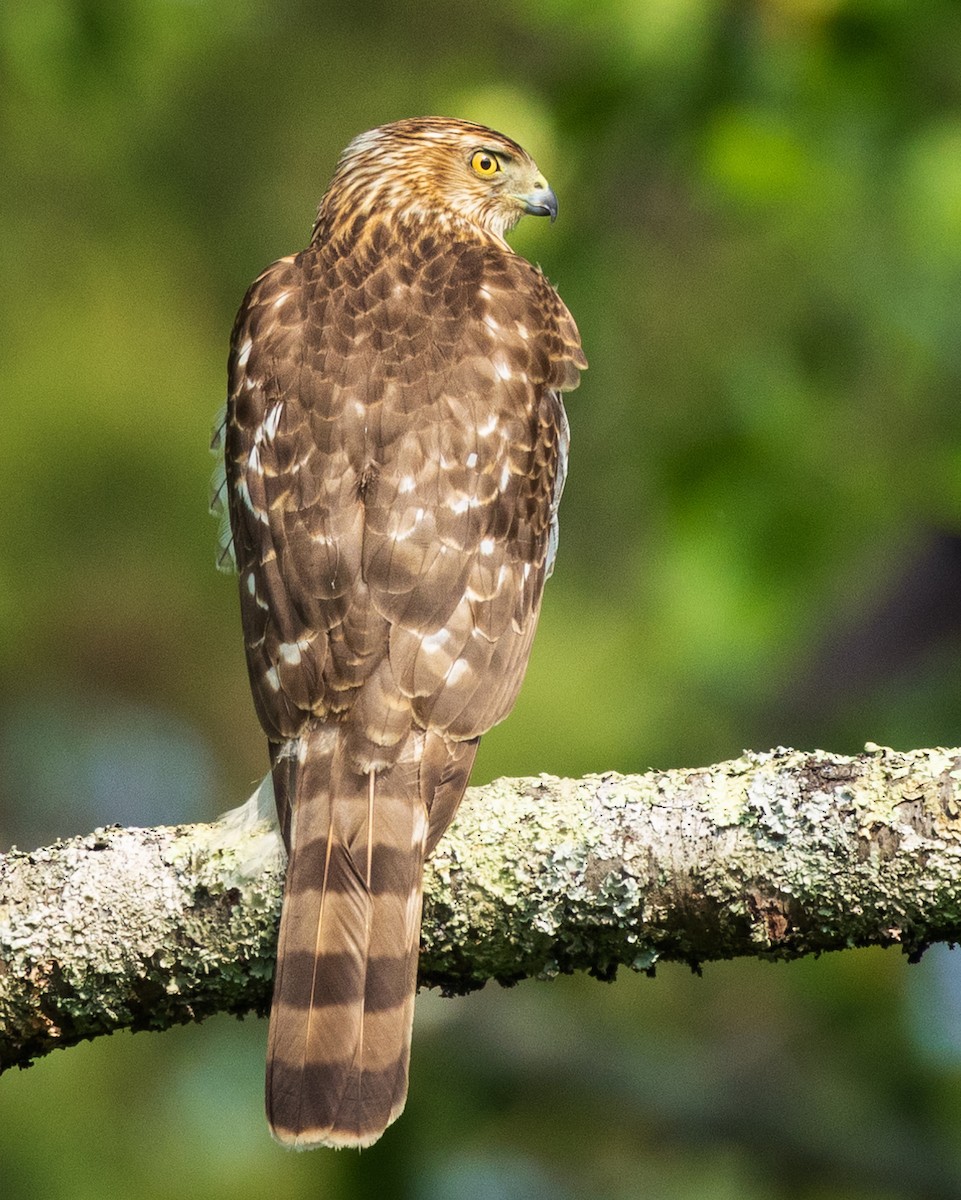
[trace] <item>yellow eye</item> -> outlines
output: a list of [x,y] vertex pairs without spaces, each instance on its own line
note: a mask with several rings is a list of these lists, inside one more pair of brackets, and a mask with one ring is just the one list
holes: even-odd
[[479,150],[474,153],[471,159],[471,165],[474,171],[479,175],[483,177],[490,177],[501,170],[500,164],[495,156],[487,151]]

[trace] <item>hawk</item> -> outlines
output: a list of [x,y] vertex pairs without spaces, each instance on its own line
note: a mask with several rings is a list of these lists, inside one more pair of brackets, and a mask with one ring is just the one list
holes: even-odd
[[237,570],[248,670],[257,714],[268,738],[274,792],[288,860],[269,1033],[266,1091],[268,1120],[276,1140],[297,1147],[370,1145],[405,1104],[421,918],[423,865],[458,808],[482,734],[509,713],[521,684],[556,546],[557,509],[566,469],[568,430],[560,393],[575,387],[586,364],[573,318],[540,270],[511,250],[504,237],[524,213],[556,218],[557,200],[530,156],[513,140],[482,126],[451,118],[401,120],[364,133],[347,146],[321,202],[308,247],[271,265],[248,289],[232,333],[224,443],[229,524]]

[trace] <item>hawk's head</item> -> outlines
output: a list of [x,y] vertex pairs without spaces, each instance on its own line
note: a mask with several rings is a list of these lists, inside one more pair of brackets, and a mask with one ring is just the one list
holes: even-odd
[[427,117],[402,120],[374,129],[355,138],[345,150],[318,213],[318,227],[329,230],[360,215],[381,214],[445,224],[465,222],[500,239],[525,213],[556,218],[557,199],[533,160],[515,141],[482,125],[449,118]]

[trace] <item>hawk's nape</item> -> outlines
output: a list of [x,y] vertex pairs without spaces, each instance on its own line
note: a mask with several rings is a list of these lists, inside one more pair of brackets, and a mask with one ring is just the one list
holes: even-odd
[[249,672],[257,712],[269,739],[274,787],[289,858],[269,1034],[267,1112],[276,1139],[296,1147],[370,1145],[402,1110],[405,1101],[419,940],[423,862],[457,810],[481,735],[510,711],[521,684],[556,543],[557,507],[566,469],[567,425],[559,392],[573,388],[586,364],[572,317],[541,272],[511,251],[503,237],[524,212],[556,215],[555,196],[526,152],[505,136],[469,122],[424,117],[364,133],[347,147],[321,204],[309,247],[269,267],[250,288],[237,317],[231,347],[225,445],[228,500]]

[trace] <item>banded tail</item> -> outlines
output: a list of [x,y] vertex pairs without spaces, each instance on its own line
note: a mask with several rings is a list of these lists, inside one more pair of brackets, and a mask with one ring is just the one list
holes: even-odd
[[[456,808],[477,748],[473,741],[424,757],[424,734],[390,769],[362,776],[347,764],[341,727],[312,728],[301,741],[299,757],[279,756],[274,765],[274,785],[289,855],[268,1040],[266,1096],[268,1122],[277,1141],[294,1148],[369,1146],[402,1111],[406,1098],[421,920],[423,863]],[[437,796],[436,829],[428,819]]]

